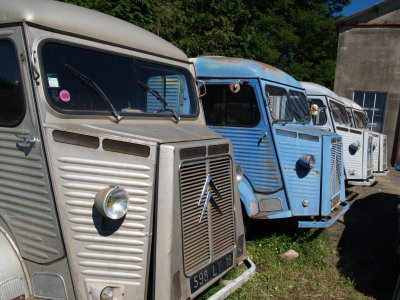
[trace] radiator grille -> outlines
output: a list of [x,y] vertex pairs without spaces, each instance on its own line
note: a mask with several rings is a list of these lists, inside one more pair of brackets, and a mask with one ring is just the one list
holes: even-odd
[[[341,139],[335,138],[336,139],[332,139],[331,151],[330,168],[331,172],[330,193],[331,199],[336,197],[339,192],[340,192],[341,186],[341,176],[342,172],[341,168],[342,162],[342,143]],[[334,200],[332,203],[333,207],[335,205]]]
[[[233,249],[235,240],[233,198],[232,183],[232,164],[229,156],[224,156],[218,158],[206,159],[182,163],[180,170],[182,221],[183,241],[184,263],[185,273],[188,275],[198,270],[219,257]],[[207,194],[206,192],[199,206],[198,203],[208,175],[210,175],[221,197],[221,199],[212,189],[208,189],[211,193],[222,213],[222,214],[210,204],[199,222]]]
[[368,139],[368,144],[367,161],[367,175],[368,177],[372,175],[372,171],[373,153],[373,140],[372,136],[369,136]]
[[383,170],[386,170],[387,168],[387,139],[385,135],[383,138]]

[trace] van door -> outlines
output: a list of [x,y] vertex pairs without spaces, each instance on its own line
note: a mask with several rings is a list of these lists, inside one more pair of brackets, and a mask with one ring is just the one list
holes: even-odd
[[[263,97],[259,87],[259,81],[254,79],[246,80],[211,80],[206,80],[207,90],[206,94],[202,99],[207,125],[220,134],[232,140],[233,144],[235,159],[243,168],[245,176],[250,182],[255,191],[264,194],[272,194],[283,189],[283,183],[275,149],[274,143],[268,121],[265,118],[265,108],[263,104]],[[239,90],[233,92],[230,86],[233,82],[238,82],[241,86]]]
[[28,57],[24,45],[23,31],[20,26],[0,28],[0,217],[7,225],[16,242],[22,257],[33,262],[44,264],[60,259],[65,255],[55,209],[49,177],[38,122],[29,72]]

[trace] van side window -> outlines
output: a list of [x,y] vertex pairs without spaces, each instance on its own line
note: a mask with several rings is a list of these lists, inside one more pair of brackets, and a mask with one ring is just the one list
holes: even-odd
[[314,124],[318,126],[326,125],[327,121],[326,108],[322,100],[318,99],[311,99],[312,104],[316,104],[317,105],[319,109],[319,113],[318,114],[314,119]]
[[349,118],[349,117],[345,108],[345,106],[334,101],[330,101],[329,103],[330,103],[332,110],[333,119],[338,123],[350,126],[351,124]]
[[21,122],[25,112],[24,100],[23,98],[20,79],[20,75],[17,58],[16,50],[10,41],[4,40],[0,42],[0,126],[9,127],[17,126]]
[[232,93],[229,88],[229,85],[225,84],[226,85],[207,85],[206,90],[207,91],[206,95],[201,98],[203,106],[207,125],[224,126],[238,126],[245,127],[256,126],[260,120],[260,114],[255,94],[253,87],[247,84],[241,85],[241,90],[237,93]]
[[267,85],[265,88],[269,103],[272,118],[276,121],[293,121],[293,115],[290,107],[289,100],[286,90],[278,87]]

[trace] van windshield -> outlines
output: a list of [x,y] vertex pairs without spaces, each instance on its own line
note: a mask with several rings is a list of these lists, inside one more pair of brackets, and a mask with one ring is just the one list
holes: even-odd
[[290,91],[289,96],[285,89],[276,86],[266,85],[265,89],[268,98],[271,114],[274,121],[291,122],[295,121],[300,122],[310,122],[310,109],[305,96],[304,93],[299,92],[295,91]]
[[346,125],[351,126],[351,123],[347,112],[345,106],[339,103],[334,101],[330,101],[330,105],[332,109],[332,112],[333,118],[335,121],[335,122]]
[[[162,115],[174,113],[183,116],[192,116],[197,113],[197,105],[194,94],[194,84],[191,74],[185,70],[152,62],[143,61],[130,57],[69,45],[51,42],[43,45],[41,52],[43,63],[47,100],[53,108],[63,113],[74,114],[110,114],[111,107],[115,108],[118,114],[125,115],[133,114]],[[107,97],[100,97],[102,92]],[[105,99],[109,99],[109,103]]]
[[231,92],[228,84],[207,84],[206,91],[208,92],[201,98],[204,110],[205,117],[207,125],[220,126],[245,127],[255,127],[259,122],[261,117],[257,103],[255,92],[252,86],[248,84],[242,85],[239,91],[235,93]]
[[364,129],[368,129],[368,123],[367,118],[364,112],[355,110],[353,110],[354,114],[355,124],[356,128]]

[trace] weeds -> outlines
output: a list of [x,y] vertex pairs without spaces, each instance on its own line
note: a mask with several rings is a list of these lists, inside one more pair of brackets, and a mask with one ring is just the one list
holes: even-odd
[[[251,300],[272,299],[371,299],[355,290],[355,284],[351,279],[341,275],[337,268],[337,260],[326,259],[337,255],[330,239],[323,234],[319,234],[312,230],[302,230],[298,229],[291,232],[266,233],[258,232],[249,237],[247,243],[248,253],[257,266],[256,275],[240,289],[231,295],[228,299],[247,299]],[[299,258],[292,260],[283,260],[280,255],[292,248],[299,253]],[[244,270],[234,270],[226,275],[224,279],[233,279]],[[199,299],[205,299],[222,287],[216,285]]]

